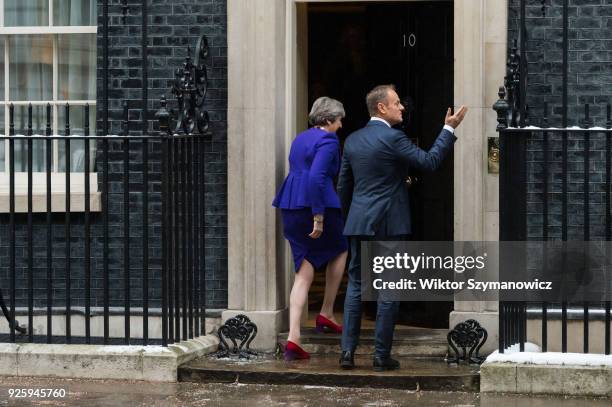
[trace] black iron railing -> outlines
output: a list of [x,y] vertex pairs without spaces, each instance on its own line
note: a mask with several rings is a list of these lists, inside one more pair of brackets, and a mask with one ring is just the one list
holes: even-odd
[[[65,106],[65,135],[51,135],[51,112],[48,106],[46,135],[35,135],[32,130],[32,106],[28,106],[28,127],[25,135],[14,135],[13,106],[9,107],[11,134],[0,137],[0,142],[7,144],[7,171],[2,174],[8,182],[7,214],[0,214],[1,247],[6,247],[6,256],[0,255],[0,274],[3,311],[9,324],[3,340],[12,342],[83,343],[160,343],[165,345],[205,333],[204,271],[204,197],[203,134],[170,134],[170,115],[163,100],[158,116],[160,132],[154,135],[130,135],[127,104],[124,110],[124,132],[117,136],[96,136],[89,133],[89,106],[82,107],[85,125],[82,135],[71,134],[70,113],[75,114],[77,109]],[[35,184],[33,154],[35,148],[44,149],[45,162],[43,175],[44,185]],[[15,147],[20,144],[26,154],[25,171],[17,173]],[[83,156],[83,168],[77,173],[73,167],[75,152]],[[63,173],[53,171],[59,167],[57,145],[63,145]],[[27,319],[27,323],[16,324],[18,311]],[[97,146],[94,161],[90,155],[92,145]],[[140,335],[133,335],[137,325],[142,327]],[[75,326],[78,316],[82,316],[82,326]],[[41,316],[45,319],[44,330],[37,330],[42,323]],[[121,324],[116,318],[123,319],[123,332],[119,334]]]
[[[148,6],[145,0],[141,8],[141,102],[139,106],[141,125],[128,121],[129,105],[124,103],[122,135],[109,136],[112,119],[109,115],[110,76],[109,63],[109,1],[103,0],[101,21],[102,40],[101,87],[98,134],[89,127],[89,107],[65,106],[65,123],[56,127],[64,130],[53,135],[50,106],[47,107],[44,136],[32,129],[32,106],[28,108],[28,128],[15,129],[14,108],[10,106],[10,133],[0,136],[0,198],[0,303],[7,325],[0,317],[0,342],[125,343],[160,343],[165,345],[205,333],[204,178],[204,138],[208,133],[208,114],[204,107],[208,83],[204,61],[209,51],[205,35],[198,42],[193,62],[189,53],[182,68],[177,70],[172,88],[177,112],[167,111],[164,98],[156,115],[160,132],[150,131],[148,68]],[[70,115],[83,114],[83,128],[71,128]],[[123,24],[130,11],[127,2],[122,2]]]
[[[584,106],[584,117],[579,127],[568,127],[569,23],[569,0],[562,0],[562,36],[560,46],[562,50],[561,128],[549,128],[548,105],[538,106],[544,114],[536,119],[528,117],[532,107],[527,105],[527,37],[526,0],[519,0],[518,39],[514,41],[509,53],[505,80],[493,109],[497,112],[498,129],[500,140],[500,241],[551,240],[567,241],[576,240],[593,240],[610,241],[612,236],[611,187],[611,149],[612,127],[611,108],[609,104],[605,107],[607,121],[600,127],[595,127],[590,117],[591,105]],[[522,352],[528,335],[528,320],[540,320],[540,337],[543,350],[547,351],[552,340],[559,340],[562,353],[568,350],[568,320],[581,320],[583,332],[582,343],[584,353],[590,352],[591,321],[604,320],[604,354],[610,354],[610,302],[598,303],[530,303],[501,301],[499,305],[499,351],[503,353],[508,346],[518,344]],[[560,332],[549,335],[551,318],[561,321]],[[542,17],[546,14],[547,5],[542,1]],[[540,127],[527,127],[536,122]]]
[[[562,128],[508,127],[508,105],[504,92],[500,92],[500,101],[495,105],[498,113],[500,141],[500,240],[512,241],[531,240],[589,241],[594,240],[610,241],[612,236],[611,188],[612,126],[611,105],[606,105],[607,119],[604,127],[594,127],[589,115],[590,106],[585,104],[583,127]],[[540,320],[541,331],[540,335],[543,351],[548,350],[550,341],[549,328],[550,317],[561,320],[561,331],[551,339],[559,338],[561,352],[568,352],[568,313],[572,314],[571,320],[581,319],[583,332],[582,339],[583,351],[589,354],[592,321],[604,320],[604,354],[610,354],[610,301],[602,303],[548,303],[500,302],[499,335],[499,351],[503,352],[510,345],[519,344],[521,352],[527,339],[527,323],[530,318]],[[545,113],[542,121],[546,126],[548,119]],[[581,318],[577,318],[576,309],[581,310]]]

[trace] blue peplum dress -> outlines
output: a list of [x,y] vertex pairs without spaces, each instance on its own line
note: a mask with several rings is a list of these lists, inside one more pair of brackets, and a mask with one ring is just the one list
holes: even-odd
[[[289,160],[290,167],[289,172],[272,204],[274,206],[281,209],[284,233],[291,246],[296,273],[305,259],[317,269],[323,266],[340,254],[348,249],[347,239],[343,234],[344,225],[339,198],[334,188],[333,179],[338,173],[340,165],[340,146],[336,133],[329,133],[321,129],[313,127],[299,134],[291,145]],[[324,214],[323,234],[317,239],[313,239],[308,236],[312,231],[314,214]]]

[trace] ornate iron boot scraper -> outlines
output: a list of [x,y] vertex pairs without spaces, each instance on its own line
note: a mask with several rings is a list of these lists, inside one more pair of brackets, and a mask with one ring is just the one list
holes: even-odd
[[[246,316],[241,314],[229,319],[218,330],[218,334],[220,342],[217,358],[235,356],[248,359],[252,356],[256,356],[258,354],[249,348],[251,343],[257,335],[257,326]],[[228,346],[227,338],[232,342],[232,347]]]

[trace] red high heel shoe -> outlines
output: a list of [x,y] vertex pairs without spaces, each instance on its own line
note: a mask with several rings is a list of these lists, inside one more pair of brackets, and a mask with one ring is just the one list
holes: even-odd
[[310,357],[309,353],[305,351],[298,345],[291,341],[288,341],[284,352],[284,359],[287,361],[299,359],[309,359]]
[[342,332],[342,326],[335,323],[320,314],[316,317],[316,331],[321,333],[328,332],[339,334],[343,333]]

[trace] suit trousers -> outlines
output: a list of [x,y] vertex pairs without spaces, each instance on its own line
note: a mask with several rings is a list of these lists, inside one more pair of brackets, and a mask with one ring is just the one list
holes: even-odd
[[[343,329],[341,343],[342,351],[349,351],[354,352],[359,342],[362,312],[361,289],[361,242],[369,240],[403,240],[409,236],[395,236],[391,238],[378,234],[374,236],[350,236],[351,255],[348,272],[348,283],[344,306]],[[399,308],[399,301],[386,301],[379,297],[377,304],[375,335],[375,356],[382,358],[388,358],[391,352],[396,315]]]

